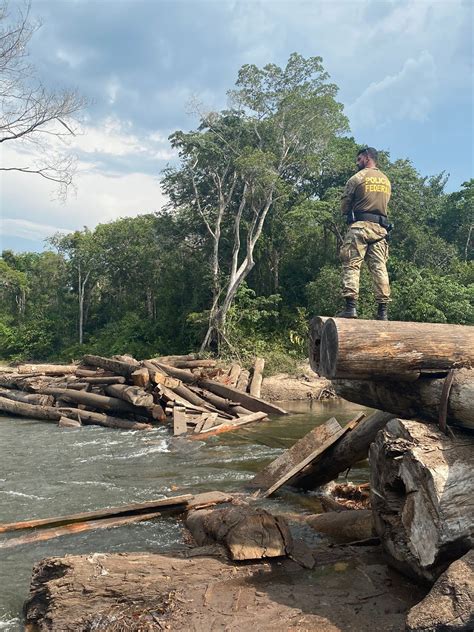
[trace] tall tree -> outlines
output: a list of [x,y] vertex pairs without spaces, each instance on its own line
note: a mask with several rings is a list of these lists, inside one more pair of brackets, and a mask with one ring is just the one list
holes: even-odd
[[[254,252],[268,214],[277,203],[284,203],[310,172],[317,169],[331,140],[337,135],[347,130],[348,125],[341,106],[335,99],[337,87],[329,82],[320,57],[304,58],[294,52],[284,69],[270,63],[262,69],[247,64],[240,69],[235,89],[229,92],[234,109],[204,117],[197,131],[189,133],[177,132],[171,136],[171,143],[178,149],[181,161],[180,168],[166,170],[163,183],[174,207],[188,206],[202,220],[212,244],[211,273],[213,296],[207,331],[201,348],[219,347],[226,338],[226,317],[238,290],[254,266]],[[224,238],[231,238],[227,248],[222,247]],[[228,253],[224,261],[223,249]]]
[[58,149],[58,144],[51,141],[59,139],[64,140],[75,135],[77,126],[77,115],[87,104],[87,100],[73,90],[49,91],[37,76],[35,69],[28,61],[28,45],[39,25],[34,23],[30,17],[30,3],[25,4],[23,9],[19,8],[15,17],[10,19],[6,0],[0,4],[0,144],[11,143],[23,156],[23,163],[0,166],[0,171],[13,171],[36,174],[57,184],[60,197],[65,197],[71,184],[75,168],[75,159],[71,154]]

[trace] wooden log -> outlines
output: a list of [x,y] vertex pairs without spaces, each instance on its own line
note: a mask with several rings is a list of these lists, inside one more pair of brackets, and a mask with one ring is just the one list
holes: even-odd
[[190,435],[188,438],[192,440],[202,440],[219,434],[236,430],[251,423],[267,419],[266,413],[260,412],[258,413],[254,413],[236,420],[227,421],[216,426],[205,432],[200,432],[197,434]]
[[321,336],[324,325],[328,319],[328,317],[316,316],[310,321],[308,340],[308,352],[310,367],[316,374],[320,375],[320,362],[321,340]]
[[474,550],[470,550],[464,556],[452,563],[446,571],[439,577],[427,596],[409,611],[406,622],[406,632],[472,632],[474,628]]
[[216,367],[217,363],[215,360],[208,359],[194,360],[175,360],[172,365],[177,368],[185,369],[206,368],[212,368]]
[[52,406],[54,403],[54,397],[50,395],[45,395],[34,393],[26,393],[22,391],[7,389],[0,388],[0,396],[5,397],[14,401],[32,404],[42,406]]
[[110,396],[118,398],[131,404],[134,406],[145,407],[153,406],[154,402],[152,394],[148,393],[140,387],[121,384],[112,384],[105,387],[105,393]]
[[85,425],[97,425],[105,427],[122,429],[127,430],[152,430],[153,427],[149,424],[120,418],[82,409],[65,407],[57,409],[67,417],[79,420]]
[[150,382],[150,378],[149,371],[146,367],[141,367],[132,372],[130,377],[134,385],[139,387],[146,388]]
[[392,565],[402,572],[420,579],[434,582],[450,563],[468,551],[474,544],[474,480],[472,473],[474,466],[474,437],[460,432],[453,437],[447,437],[436,427],[412,421],[393,419],[376,438],[370,449],[371,500],[376,530]]
[[182,435],[187,433],[187,427],[185,411],[184,407],[175,406],[173,410],[173,432],[174,436]]
[[76,391],[68,389],[48,388],[41,390],[43,393],[56,395],[67,401],[85,405],[94,408],[107,411],[119,412],[126,414],[139,414],[146,415],[146,411],[142,407],[137,407],[129,403],[115,397],[105,396],[80,391]]
[[236,401],[249,410],[253,412],[266,412],[267,414],[282,415],[289,414],[285,410],[260,398],[254,397],[248,393],[244,393],[233,387],[209,380],[201,379],[203,380],[199,380],[199,386],[212,392],[222,397]]
[[231,418],[238,416],[245,416],[251,413],[251,411],[241,406],[237,403],[219,396],[206,390],[191,385],[189,388],[193,392],[199,395],[209,404],[220,411],[219,415],[226,414]]
[[236,385],[242,369],[240,365],[235,363],[233,363],[230,368],[228,375],[227,383],[230,385],[235,387]]
[[85,512],[41,519],[36,519],[18,522],[0,524],[0,533],[37,528],[48,528],[92,520],[95,520],[122,515],[130,515],[136,513],[143,512],[147,513],[154,509],[158,508],[162,511],[179,507],[187,506],[188,502],[195,497],[190,494],[186,494],[173,497],[170,497],[138,503],[133,503],[116,507],[101,509]]
[[273,516],[263,509],[255,509],[248,506],[240,506],[211,510],[199,510],[191,512],[186,519],[186,525],[197,544],[201,546],[217,542],[225,546],[232,560],[250,560],[286,556],[291,552],[293,541],[286,521],[282,518]]
[[137,365],[131,363],[93,355],[85,355],[83,358],[83,363],[90,366],[99,367],[106,370],[128,378],[137,368]]
[[474,362],[474,327],[433,323],[426,323],[369,321],[339,318],[329,318],[322,329],[320,362],[321,374],[331,379],[350,376],[355,379],[391,379],[409,381],[419,378],[420,373],[446,372],[455,367],[473,366]]
[[255,397],[260,398],[261,390],[261,386],[263,377],[263,373],[265,362],[264,358],[258,357],[254,361],[253,374],[249,389],[250,394]]
[[315,530],[328,536],[339,543],[345,543],[369,539],[375,535],[374,523],[371,509],[355,509],[338,512],[335,511],[312,515],[305,518],[305,523]]
[[105,529],[154,519],[161,516],[161,512],[150,512],[148,513],[138,514],[130,516],[125,516],[75,523],[55,528],[40,530],[36,532],[15,538],[0,542],[0,549],[7,549],[26,544],[43,541],[67,535],[84,532],[97,529]]
[[138,368],[140,364],[134,357],[128,354],[125,354],[121,355],[113,355],[110,359],[115,360],[122,362],[133,365]]
[[[362,380],[333,380],[332,384],[337,394],[347,400],[366,406],[386,411],[403,418],[412,419],[421,419],[433,422],[438,422],[441,398],[445,378],[437,378],[421,377],[414,382],[389,382]],[[474,429],[474,369],[457,369],[455,371],[447,406],[447,422]]]
[[0,411],[17,416],[49,421],[59,421],[61,414],[57,408],[46,406],[40,406],[19,402],[0,396]]
[[370,445],[374,440],[379,430],[383,429],[390,419],[394,418],[393,414],[378,411],[361,421],[335,444],[327,449],[316,461],[310,464],[299,474],[292,479],[292,485],[304,489],[315,489],[337,478],[340,473],[345,471],[356,463],[367,458]]
[[98,377],[85,377],[81,378],[81,382],[84,383],[94,385],[104,385],[121,384],[125,384],[126,378],[122,376],[100,376]]
[[17,372],[20,374],[33,374],[56,375],[75,374],[78,367],[74,364],[66,365],[44,364],[24,364],[17,367]]
[[242,369],[237,380],[236,387],[235,387],[237,391],[245,393],[247,390],[250,376],[250,372],[246,369]]
[[58,426],[62,428],[80,428],[82,425],[80,421],[76,420],[63,416],[61,416],[60,420],[59,418]]
[[173,365],[174,362],[179,361],[196,360],[196,354],[186,354],[184,355],[173,355],[161,356],[149,359],[148,361],[162,363],[162,364]]
[[[293,466],[280,473],[278,478],[262,493],[262,497],[268,497],[285,484],[289,483],[298,476],[309,466],[322,454],[348,431],[353,429],[364,415],[360,415],[342,429],[334,417],[321,427],[316,428],[312,435],[312,441],[314,448],[306,457],[300,460]],[[306,448],[312,443],[303,437],[302,444]],[[298,444],[294,444],[293,459],[298,453]]]

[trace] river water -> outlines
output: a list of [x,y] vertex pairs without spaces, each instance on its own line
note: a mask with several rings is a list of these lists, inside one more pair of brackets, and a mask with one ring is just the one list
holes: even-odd
[[[172,495],[216,490],[227,491],[237,490],[258,471],[311,429],[335,415],[342,425],[355,416],[363,408],[338,399],[320,402],[280,402],[292,414],[256,424],[232,433],[223,434],[203,442],[170,437],[168,429],[162,426],[149,432],[125,431],[89,426],[79,429],[61,429],[53,424],[24,419],[0,417],[0,523],[62,515],[150,500]],[[27,544],[8,549],[0,549],[0,630],[10,632],[22,630],[21,609],[27,595],[33,564],[45,557],[98,552],[114,552],[135,551],[162,552],[175,547],[182,539],[183,525],[176,517],[166,516],[156,520],[116,528],[69,535],[43,542]],[[282,489],[273,499],[265,501],[283,510],[316,512],[320,510],[316,494]],[[367,481],[367,469],[351,469],[351,480],[357,482]],[[0,544],[11,537],[18,537],[22,532],[0,536]]]

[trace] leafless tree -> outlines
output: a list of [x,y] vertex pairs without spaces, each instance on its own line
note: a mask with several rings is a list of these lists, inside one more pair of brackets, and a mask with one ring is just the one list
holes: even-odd
[[67,139],[76,135],[78,127],[78,114],[87,106],[87,100],[74,90],[51,91],[46,88],[37,76],[35,68],[29,61],[27,47],[33,35],[40,25],[30,18],[30,2],[18,9],[15,16],[9,15],[7,1],[0,4],[0,143],[14,143],[13,147],[25,163],[0,166],[0,171],[13,171],[36,174],[58,185],[58,196],[64,200],[71,185],[75,169],[75,159],[67,150]]

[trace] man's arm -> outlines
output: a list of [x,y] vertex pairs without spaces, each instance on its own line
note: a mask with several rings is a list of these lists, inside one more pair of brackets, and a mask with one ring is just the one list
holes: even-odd
[[341,211],[343,215],[347,216],[350,211],[351,211],[353,200],[355,190],[358,183],[357,179],[354,176],[348,180],[345,186],[344,191],[341,197]]

